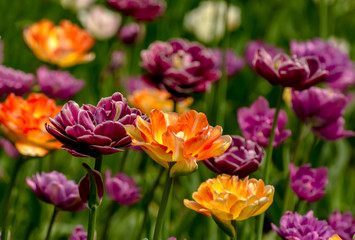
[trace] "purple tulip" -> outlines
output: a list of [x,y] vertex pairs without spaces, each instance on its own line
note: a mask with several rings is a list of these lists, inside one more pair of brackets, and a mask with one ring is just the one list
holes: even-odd
[[313,132],[325,140],[332,141],[342,138],[353,136],[355,135],[354,131],[344,131],[344,124],[345,121],[342,116],[344,114],[344,110],[348,102],[348,97],[341,93],[315,87],[314,87],[301,91],[292,91],[292,108],[298,118],[303,122],[311,126]]
[[0,65],[0,96],[2,96],[6,94],[14,93],[16,95],[20,96],[24,95],[30,91],[32,87],[34,80],[34,75],[32,74],[28,74],[24,73],[24,72]]
[[296,194],[299,198],[308,202],[309,203],[314,202],[318,200],[324,196],[325,192],[325,188],[328,183],[328,169],[325,167],[310,169],[311,165],[309,164],[304,165],[297,169],[294,164],[290,163],[290,169],[291,187]]
[[328,221],[329,224],[333,229],[341,238],[343,240],[352,240],[354,235],[355,235],[355,219],[352,213],[350,212],[346,212],[342,214],[338,211],[335,211],[329,216]]
[[0,137],[0,146],[3,148],[7,155],[11,157],[12,158],[17,158],[19,155],[19,153],[15,146],[8,140],[2,137]]
[[121,27],[121,29],[119,33],[119,37],[122,42],[128,45],[131,45],[139,43],[143,38],[145,33],[145,29],[144,25],[133,22],[134,23],[130,23]]
[[175,100],[180,100],[195,92],[205,92],[209,90],[212,82],[217,80],[220,76],[220,71],[215,69],[216,61],[212,51],[205,48],[198,43],[192,42],[182,39],[174,39],[167,42],[162,42],[158,41],[151,44],[148,49],[141,52],[142,62],[142,67],[149,72],[143,77],[148,81],[154,83],[158,88],[167,90],[174,96]]
[[245,57],[246,61],[249,65],[251,67],[254,69],[253,62],[256,54],[259,49],[263,49],[273,58],[277,55],[284,52],[285,51],[272,45],[267,44],[260,40],[256,40],[258,41],[252,41],[247,44],[245,52]]
[[47,173],[42,172],[41,174],[37,173],[31,177],[33,178],[26,177],[26,182],[36,195],[39,199],[47,203],[52,204],[59,209],[72,212],[84,209],[84,204],[80,199],[78,187],[73,180],[67,180],[65,176],[61,173],[54,171]]
[[126,60],[126,56],[124,51],[118,50],[116,50],[112,52],[111,59],[108,69],[109,72],[113,73],[117,71],[118,69],[122,68]]
[[[226,64],[227,76],[230,77],[231,77],[237,74],[243,68],[245,64],[244,59],[241,58],[236,55],[232,49],[228,49],[226,53]],[[214,55],[216,60],[216,69],[219,69],[220,71],[223,61],[223,50],[221,49],[214,49],[213,52]]]
[[240,178],[243,178],[247,176],[256,171],[259,167],[265,154],[264,149],[255,142],[251,140],[247,140],[239,136],[232,136],[232,143],[225,153],[219,157],[215,157],[208,159],[203,162],[210,170],[219,174],[225,173],[231,175],[236,175]]
[[84,229],[82,225],[78,225],[73,231],[71,235],[68,240],[87,240],[87,234],[84,230]]
[[141,188],[137,187],[135,183],[134,179],[122,173],[117,174],[113,177],[111,179],[111,172],[112,171],[108,170],[106,171],[105,184],[107,193],[110,197],[112,199],[122,205],[131,205],[137,203],[142,197],[141,193],[140,195]]
[[158,0],[106,0],[109,5],[113,8],[119,11],[123,14],[128,16],[132,16],[134,18],[138,21],[144,21],[148,22],[153,21],[157,18],[163,15],[166,7],[165,2]]
[[290,45],[291,53],[297,55],[298,57],[309,56],[313,56],[318,58],[321,63],[323,69],[326,69],[329,73],[327,77],[326,76],[326,81],[332,89],[343,91],[347,88],[351,86],[355,85],[355,70],[354,65],[350,58],[348,54],[342,51],[328,42],[326,42],[316,37],[315,39],[303,42],[290,41]]
[[156,88],[156,86],[151,83],[147,81],[141,76],[132,76],[128,78],[126,82],[127,84],[126,89],[128,94],[132,94],[137,90],[143,89],[146,88]]
[[281,53],[273,57],[266,51],[263,49],[258,49],[253,62],[253,65],[257,73],[267,80],[273,85],[280,85],[284,87],[291,87],[300,90],[308,88],[324,80],[329,72],[321,68],[321,64],[317,57],[310,56],[306,57],[297,58],[296,56],[289,57],[287,54]]
[[306,215],[303,216],[297,213],[293,213],[288,211],[280,218],[280,228],[273,224],[271,224],[273,230],[284,240],[327,240],[336,233],[333,230],[327,223],[325,220],[319,220],[313,216],[313,211],[309,211]]
[[39,67],[37,71],[37,75],[38,83],[42,92],[51,97],[59,99],[64,100],[72,98],[75,94],[83,88],[85,84],[85,80],[78,80],[73,77],[69,72],[57,70],[53,71],[49,70],[46,66],[42,65],[44,66]]
[[[244,107],[239,109],[237,114],[238,122],[242,132],[243,137],[251,140],[255,142],[264,147],[267,147],[269,139],[271,132],[275,109],[270,109],[269,104],[266,99],[260,96],[249,108]],[[284,111],[280,110],[277,123],[275,129],[275,138],[273,144],[274,148],[278,146],[287,138],[291,135],[291,130],[283,130],[283,129],[287,122],[287,115]]]
[[96,107],[89,104],[85,104],[80,108],[76,102],[70,101],[64,105],[61,111],[53,118],[49,118],[52,125],[46,124],[47,131],[63,144],[62,148],[66,150],[72,155],[80,157],[91,157],[96,158],[101,154],[106,155],[122,151],[120,148],[128,146],[131,142],[131,138],[126,133],[124,125],[135,124],[136,117],[139,116],[146,118],[146,116],[137,109],[129,107],[125,98],[119,93],[115,93],[110,97],[102,98],[98,103]]

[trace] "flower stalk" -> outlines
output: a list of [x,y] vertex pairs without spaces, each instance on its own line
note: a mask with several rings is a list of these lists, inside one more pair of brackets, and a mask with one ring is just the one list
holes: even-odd
[[51,231],[56,217],[58,212],[58,210],[54,205],[54,208],[50,222],[48,228],[47,233],[45,239],[45,240],[49,240],[50,238]]
[[[279,92],[276,109],[270,134],[267,150],[265,162],[264,179],[265,183],[269,183],[270,175],[272,166],[272,162],[273,144],[275,136],[275,129],[278,119],[278,117],[281,107],[282,98],[284,90],[284,86],[279,89]],[[265,213],[262,213],[259,218],[257,232],[257,238],[258,240],[262,240],[263,228],[264,223]]]
[[328,10],[327,1],[329,0],[320,0],[320,32],[320,36],[322,39],[326,39],[327,38],[328,30]]
[[171,187],[173,182],[173,178],[171,177],[170,176],[170,171],[174,163],[170,163],[169,165],[169,169],[167,175],[165,183],[165,185],[161,202],[159,209],[158,215],[154,232],[153,239],[154,240],[160,240],[160,235],[162,227],[164,217],[170,193]]

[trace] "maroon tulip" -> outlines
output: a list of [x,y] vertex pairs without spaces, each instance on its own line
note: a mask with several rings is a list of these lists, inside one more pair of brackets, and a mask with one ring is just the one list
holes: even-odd
[[299,57],[310,56],[317,57],[321,63],[323,69],[326,69],[329,73],[325,80],[332,89],[337,90],[344,91],[349,87],[355,85],[355,67],[348,54],[342,51],[334,46],[330,43],[318,38],[316,38],[308,41],[302,42],[290,41],[290,47],[291,53],[296,55]]
[[84,229],[82,225],[78,225],[73,231],[71,235],[68,240],[87,240],[87,234]]
[[247,44],[245,52],[245,58],[250,67],[252,67],[254,70],[253,62],[256,54],[259,49],[263,49],[273,58],[277,55],[284,52],[285,51],[272,45],[267,44],[260,40],[255,40],[257,41],[252,41]]
[[20,96],[24,95],[30,91],[32,87],[34,80],[34,75],[32,74],[28,74],[24,73],[24,72],[0,65],[0,96],[6,95],[12,93],[16,94],[14,95]]
[[211,170],[219,174],[225,173],[231,175],[236,175],[241,178],[245,177],[256,171],[259,167],[265,154],[264,149],[255,142],[251,140],[247,140],[239,136],[232,136],[232,143],[225,153],[219,157],[215,157],[208,159],[202,162]]
[[61,210],[74,212],[75,211],[81,210],[84,208],[84,204],[80,199],[78,187],[73,180],[67,180],[65,176],[61,173],[55,171],[47,173],[42,172],[42,174],[37,173],[37,174],[32,176],[32,179],[27,176],[26,181],[29,186],[41,201],[52,204],[56,207]]
[[329,224],[339,236],[340,236],[342,240],[352,240],[354,235],[355,235],[355,219],[352,213],[350,212],[346,212],[342,214],[338,211],[335,211],[329,216],[328,221]]
[[344,131],[344,125],[345,119],[341,116],[344,114],[344,110],[348,102],[347,97],[341,93],[315,87],[312,87],[302,91],[292,91],[292,108],[298,118],[303,122],[311,126],[313,132],[325,140],[332,141],[342,138],[354,136],[355,132],[351,131]]
[[144,77],[147,81],[155,84],[158,88],[167,90],[173,95],[176,100],[180,100],[195,92],[205,92],[209,90],[212,82],[217,80],[220,76],[220,71],[215,69],[216,61],[212,51],[206,49],[201,45],[197,43],[193,43],[183,39],[175,39],[167,42],[162,42],[158,41],[151,44],[147,50],[142,51],[141,55],[142,59],[142,67],[149,72]]
[[138,21],[145,21],[150,22],[163,15],[165,11],[165,2],[158,0],[106,0],[109,5],[113,8],[119,11],[123,14],[128,16],[132,16],[134,18]]
[[[269,108],[269,104],[266,99],[260,96],[249,108],[244,107],[239,109],[237,114],[238,122],[242,132],[244,138],[252,140],[262,146],[267,147],[269,139],[271,132],[275,110]],[[275,129],[275,138],[273,144],[274,148],[279,145],[287,138],[291,135],[291,130],[283,130],[283,129],[287,122],[287,116],[284,111],[280,110],[277,123]]]
[[41,66],[37,71],[37,75],[38,83],[42,92],[51,97],[59,99],[64,100],[72,98],[75,94],[83,88],[85,84],[84,80],[78,80],[73,77],[70,73],[58,70],[53,71],[49,70],[46,66]]
[[119,37],[122,42],[128,45],[131,45],[139,43],[143,38],[145,33],[145,29],[144,25],[133,22],[126,25],[122,26],[119,33]]
[[304,165],[297,169],[294,164],[290,163],[290,169],[291,187],[296,194],[299,198],[308,202],[309,203],[314,202],[318,200],[324,196],[325,192],[325,188],[328,182],[328,169],[325,167],[311,169],[309,164]]
[[317,57],[306,57],[298,58],[294,56],[290,57],[283,53],[276,55],[274,58],[263,49],[259,49],[256,54],[254,60],[253,65],[257,73],[267,80],[273,85],[279,85],[285,87],[291,87],[300,90],[308,88],[322,81],[327,77],[328,71],[322,69],[320,62]]
[[50,120],[53,126],[46,124],[47,131],[63,144],[62,148],[66,150],[72,155],[80,157],[91,157],[96,158],[101,154],[105,155],[123,151],[121,148],[127,146],[131,143],[131,139],[126,133],[124,126],[135,124],[136,116],[147,117],[137,109],[128,107],[127,100],[119,93],[115,93],[110,97],[102,98],[98,103],[96,107],[85,103],[81,108],[74,101],[70,101],[64,105],[60,113]]
[[137,187],[135,183],[134,179],[122,173],[117,174],[113,177],[111,179],[111,172],[109,169],[106,173],[105,184],[107,193],[111,198],[112,199],[122,205],[126,205],[126,206],[134,204],[138,202],[142,197],[141,193],[140,195],[141,188]]
[[[79,185],[79,192],[81,200],[86,204],[88,203],[90,194],[91,184],[89,174],[87,174],[80,180]],[[101,174],[97,171],[93,169],[91,169],[92,172],[95,179],[97,194],[99,201],[101,201],[104,192],[103,181]]]

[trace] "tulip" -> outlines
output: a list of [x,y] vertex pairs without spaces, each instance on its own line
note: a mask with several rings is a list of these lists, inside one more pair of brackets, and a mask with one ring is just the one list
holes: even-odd
[[297,169],[294,164],[290,163],[290,169],[291,187],[300,199],[307,201],[309,203],[314,202],[318,200],[324,196],[325,192],[325,188],[328,182],[328,170],[325,166],[317,169],[311,169],[309,164],[304,165]]
[[193,43],[183,39],[175,39],[167,42],[162,42],[158,41],[151,44],[148,49],[141,52],[142,66],[148,73],[144,76],[145,80],[154,84],[159,88],[167,90],[171,93],[175,100],[180,100],[195,92],[204,92],[209,91],[212,82],[217,80],[220,76],[220,71],[215,69],[216,61],[212,51],[206,49],[201,45],[197,43]]
[[259,49],[256,54],[253,61],[253,65],[257,73],[267,80],[273,85],[279,85],[285,87],[291,87],[295,89],[300,90],[306,89],[322,81],[327,77],[328,71],[322,69],[321,64],[318,58],[309,56],[303,57],[298,58],[294,56],[290,57],[285,54],[281,53],[273,57],[266,51],[263,49]]
[[[262,146],[266,148],[268,144],[275,112],[275,109],[270,109],[267,101],[264,97],[260,97],[248,108],[244,107],[239,109],[237,114],[238,122],[242,132],[244,138],[252,140]],[[287,122],[287,116],[284,111],[280,110],[280,111],[276,127],[275,128],[275,138],[273,142],[273,146],[276,147],[282,143],[283,141],[291,135],[291,130],[283,130],[283,128]]]
[[341,116],[344,114],[344,110],[348,102],[347,97],[342,93],[324,89],[313,87],[306,90],[300,91],[292,91],[291,101],[293,110],[298,118],[303,122],[310,125],[312,128],[313,133],[328,141],[333,141],[342,138],[350,137],[355,135],[355,132],[351,131],[344,131],[344,125],[345,119]]
[[313,217],[313,211],[309,211],[306,215],[301,215],[297,213],[293,213],[288,211],[281,217],[280,224],[280,228],[273,224],[271,224],[272,228],[282,239],[286,240],[290,239],[297,240],[305,240],[303,239],[312,240],[327,240],[335,234],[332,228],[328,225],[326,221],[323,220],[321,221]]
[[152,110],[150,114],[150,122],[146,121],[140,117],[137,117],[136,126],[128,125],[126,127],[127,134],[132,137],[132,145],[141,146],[152,159],[165,168],[170,168],[170,176],[186,175],[194,171],[198,168],[197,162],[208,158],[222,155],[231,143],[231,138],[227,135],[222,136],[222,128],[219,126],[213,127],[209,125],[205,114],[191,110],[181,115],[174,113],[167,113],[157,110]]
[[328,221],[329,225],[332,227],[334,231],[338,233],[342,240],[352,240],[354,235],[355,235],[355,219],[352,213],[350,212],[346,212],[342,214],[338,211],[335,211],[329,216]]
[[[151,110],[155,109],[167,112],[174,112],[174,102],[171,98],[171,94],[167,91],[153,88],[144,88],[139,90],[134,91],[133,94],[129,95],[128,98],[129,102],[135,107],[142,111],[144,114],[149,115]],[[183,113],[189,110],[189,106],[192,104],[194,98],[190,97],[178,102],[175,111],[178,113]]]
[[76,226],[68,240],[87,240],[87,234],[84,230],[83,226],[81,225],[77,225],[79,226]]
[[95,53],[87,53],[88,50],[94,45],[95,41],[87,32],[81,29],[76,25],[67,20],[62,20],[58,26],[56,26],[49,20],[45,19],[25,28],[23,32],[24,39],[29,48],[32,50],[36,57],[43,61],[63,67],[69,67],[75,65],[92,61],[95,57]]
[[232,136],[232,143],[225,153],[218,157],[214,157],[202,162],[211,170],[219,174],[225,173],[231,175],[236,175],[241,178],[245,177],[256,171],[259,167],[262,161],[265,154],[264,149],[255,142],[251,140],[247,140],[239,136]]
[[22,96],[28,93],[31,89],[34,82],[34,75],[32,74],[28,74],[24,73],[24,72],[0,65],[0,96],[9,95],[7,94],[13,93],[18,96]]
[[308,41],[302,42],[290,41],[290,47],[291,53],[299,57],[310,56],[318,58],[321,63],[322,68],[328,71],[328,75],[325,80],[328,83],[329,87],[335,90],[344,91],[349,87],[355,85],[355,67],[348,54],[339,49],[335,47],[330,43],[318,38],[316,38]]
[[142,197],[141,193],[140,195],[141,188],[137,187],[133,178],[130,177],[123,173],[119,173],[115,175],[115,176],[111,178],[111,172],[112,171],[108,170],[106,171],[106,175],[105,184],[107,193],[110,197],[112,199],[122,205],[126,205],[126,206],[134,204],[138,202]]
[[15,146],[9,141],[6,139],[2,137],[0,137],[0,146],[3,148],[7,155],[11,157],[12,158],[16,159],[19,155],[19,153]]
[[121,29],[119,33],[119,37],[122,42],[126,44],[131,45],[139,43],[143,38],[145,34],[145,27],[144,25],[133,22],[134,23],[130,23],[121,27]]
[[[232,49],[228,49],[227,51],[226,49],[226,73],[228,77],[231,77],[235,75],[244,67],[245,63],[243,59],[239,57],[234,53]],[[223,50],[221,49],[214,49],[213,52],[216,59],[216,67],[217,69],[221,69],[223,61]]]
[[[241,221],[260,214],[266,211],[273,202],[274,192],[274,187],[270,185],[265,186],[262,180],[244,178],[246,179],[241,180],[236,176],[231,176],[224,174],[208,180],[200,185],[197,192],[194,192],[192,196],[195,201],[184,199],[184,205],[189,208],[212,218],[221,226],[226,228],[233,229],[231,221]],[[235,236],[235,232],[230,234]]]
[[54,100],[47,98],[46,95],[33,93],[29,95],[27,101],[21,97],[17,97],[13,94],[10,94],[4,102],[0,104],[0,116],[1,130],[15,145],[20,154],[28,156],[44,156],[51,150],[60,148],[60,143],[54,140],[52,136],[45,131],[44,126],[48,121],[48,117],[52,117],[60,111],[61,107],[56,105]]
[[284,53],[284,50],[276,47],[272,45],[267,44],[260,40],[255,40],[257,41],[251,41],[247,44],[245,52],[245,57],[246,61],[250,67],[252,67],[255,71],[253,64],[255,55],[256,55],[259,49],[263,49],[273,58],[277,55],[281,53]]
[[165,2],[158,0],[106,0],[109,5],[123,14],[128,16],[132,16],[135,20],[139,21],[143,21],[150,22],[163,15],[165,11],[166,6]]
[[[80,199],[86,204],[88,204],[90,195],[90,192],[92,184],[88,173],[80,180],[79,184],[78,188],[79,188]],[[99,171],[98,171],[91,169],[93,176],[95,180],[97,194],[98,200],[100,203],[103,197],[104,190],[102,177]],[[91,207],[90,205],[89,208]]]
[[102,40],[110,38],[117,34],[119,28],[121,24],[121,16],[115,13],[100,5],[95,5],[86,10],[82,10],[79,14],[79,18],[82,24],[88,32],[98,39]]
[[61,173],[54,171],[47,173],[42,172],[41,174],[38,173],[31,178],[27,177],[26,181],[29,186],[39,199],[47,203],[52,204],[59,209],[73,212],[81,210],[84,208],[83,202],[81,200],[79,196],[79,192],[78,187],[73,180],[67,180],[65,176]]
[[89,157],[96,158],[103,154],[106,155],[123,151],[121,148],[128,146],[131,142],[130,137],[126,134],[125,125],[134,124],[137,116],[145,117],[139,110],[129,107],[125,98],[119,93],[115,93],[110,97],[102,98],[98,103],[96,107],[85,103],[81,108],[75,101],[70,101],[64,105],[62,110],[53,118],[49,119],[52,125],[46,124],[47,131],[63,144],[62,148],[66,150],[72,155],[80,157]]
[[63,100],[70,99],[79,91],[83,88],[85,84],[84,80],[78,80],[73,77],[69,72],[59,71],[60,70],[55,71],[51,71],[44,65],[37,69],[37,75],[38,83],[42,92],[49,96],[53,98],[57,98]]

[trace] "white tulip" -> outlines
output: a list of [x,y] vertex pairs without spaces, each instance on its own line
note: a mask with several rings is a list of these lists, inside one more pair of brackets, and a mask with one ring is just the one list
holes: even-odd
[[79,12],[79,18],[82,24],[85,28],[88,31],[95,37],[99,39],[106,39],[116,35],[121,24],[121,17],[119,14],[115,13],[100,5],[94,5],[87,10],[83,10]]
[[[206,43],[211,43],[211,42],[220,40],[224,36],[225,32],[226,24],[228,31],[232,31],[239,27],[241,23],[241,10],[237,7],[233,5],[229,5],[228,9],[227,18],[225,17],[226,15],[227,4],[222,1],[204,1],[195,9],[194,9],[185,15],[184,20],[184,25],[187,30],[194,33],[198,39]],[[227,24],[224,23],[227,19]]]

